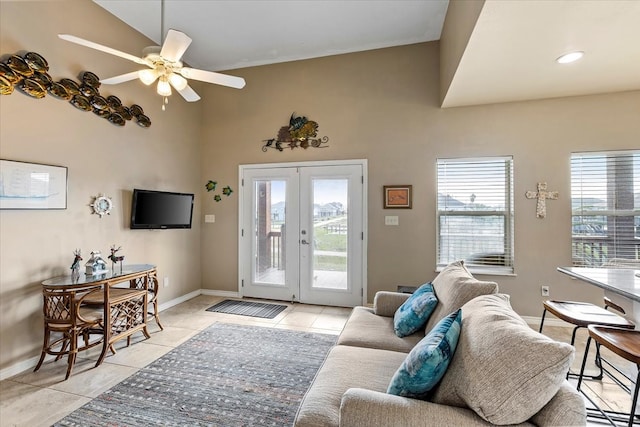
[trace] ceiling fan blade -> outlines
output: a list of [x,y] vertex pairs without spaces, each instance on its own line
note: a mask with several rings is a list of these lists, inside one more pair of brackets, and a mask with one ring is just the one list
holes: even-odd
[[192,39],[182,32],[176,30],[170,29],[164,42],[161,50],[160,55],[167,60],[173,62],[181,61],[180,60],[192,41]]
[[109,47],[98,44],[78,37],[66,34],[58,34],[59,38],[71,42],[88,47],[94,49],[102,51],[110,54],[124,58],[137,63],[147,65],[147,63],[141,58]]
[[179,70],[180,74],[189,79],[193,79],[210,83],[212,83],[239,89],[243,88],[246,84],[244,78],[214,72],[184,67]]
[[177,90],[184,99],[188,102],[193,102],[197,101],[201,99],[199,95],[188,85],[183,89],[179,90]]
[[103,84],[109,85],[113,84],[117,84],[132,80],[137,79],[139,75],[139,71],[136,71],[132,72],[120,75],[105,79],[101,79],[100,82]]

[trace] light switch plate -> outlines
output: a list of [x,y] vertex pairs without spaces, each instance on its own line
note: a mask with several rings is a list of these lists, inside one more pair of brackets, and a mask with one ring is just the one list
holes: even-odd
[[209,215],[205,215],[205,223],[214,223],[215,221],[215,215],[213,214],[207,214]]
[[399,225],[399,217],[397,216],[385,216],[385,225]]

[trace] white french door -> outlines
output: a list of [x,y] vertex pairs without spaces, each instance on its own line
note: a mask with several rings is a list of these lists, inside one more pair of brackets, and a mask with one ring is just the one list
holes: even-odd
[[326,305],[351,306],[363,304],[365,281],[366,232],[365,193],[366,161],[308,162],[300,164],[254,165],[240,167],[241,187],[239,263],[240,294],[244,296]]

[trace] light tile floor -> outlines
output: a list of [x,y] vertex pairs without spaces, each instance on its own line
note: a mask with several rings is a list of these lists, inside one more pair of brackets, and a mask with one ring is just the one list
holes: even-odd
[[[30,427],[49,426],[171,350],[213,323],[220,322],[279,328],[333,334],[339,334],[352,309],[285,303],[289,307],[272,320],[208,312],[204,310],[224,298],[202,295],[162,312],[160,316],[165,331],[160,331],[154,321],[150,322],[151,339],[145,340],[141,333],[135,334],[131,347],[126,347],[126,340],[116,344],[117,353],[112,356],[109,352],[102,366],[93,368],[99,354],[98,347],[81,354],[68,381],[64,381],[66,366],[64,359],[54,364],[52,355],[48,357],[39,372],[26,371],[0,383],[0,427],[26,426]],[[607,408],[617,410],[629,410],[631,398],[606,378],[603,382],[586,382],[589,392],[599,396],[598,401]],[[552,338],[568,342],[571,330],[567,328],[545,326],[544,332]],[[581,356],[584,346],[584,339],[580,338],[576,353]],[[579,371],[581,357],[575,357],[574,370]],[[623,364],[627,370],[633,371],[630,364]]]

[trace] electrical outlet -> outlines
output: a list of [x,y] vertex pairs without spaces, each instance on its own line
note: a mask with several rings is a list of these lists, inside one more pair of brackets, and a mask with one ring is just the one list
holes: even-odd
[[164,277],[163,280],[163,287],[169,287],[169,277]]
[[544,285],[542,286],[541,287],[541,295],[547,297],[550,295],[550,291],[549,286]]

